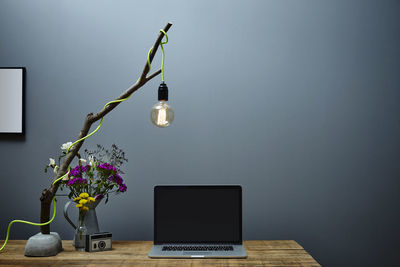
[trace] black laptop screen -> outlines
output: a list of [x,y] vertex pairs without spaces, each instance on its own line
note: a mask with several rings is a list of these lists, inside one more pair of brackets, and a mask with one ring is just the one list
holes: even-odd
[[170,243],[234,243],[241,244],[242,240],[241,232],[242,222],[242,211],[241,186],[156,186],[154,189],[154,240],[155,244]]

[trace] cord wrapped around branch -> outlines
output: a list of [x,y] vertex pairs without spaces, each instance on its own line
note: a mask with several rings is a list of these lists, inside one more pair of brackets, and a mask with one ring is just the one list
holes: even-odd
[[[48,222],[50,218],[50,208],[52,199],[55,195],[61,182],[57,180],[49,189],[44,189],[40,198],[41,202],[41,209],[40,222],[43,223]],[[119,101],[106,106],[96,114],[90,113],[86,116],[84,123],[77,140],[81,139],[88,135],[90,129],[93,123],[101,119],[121,103]],[[118,97],[114,100],[119,100],[127,98],[137,90],[146,84],[147,82],[161,73],[161,68],[148,76],[149,70],[149,66],[147,60],[139,79],[130,87]],[[84,141],[84,139],[73,146],[62,162],[60,168],[55,176],[55,180],[58,179],[67,173],[68,167],[80,149]],[[161,31],[152,48],[148,58],[149,62],[151,63],[164,36],[164,35]],[[48,224],[41,227],[41,234],[50,234],[50,225]],[[168,23],[163,29],[164,33],[168,31],[172,25],[172,23]]]

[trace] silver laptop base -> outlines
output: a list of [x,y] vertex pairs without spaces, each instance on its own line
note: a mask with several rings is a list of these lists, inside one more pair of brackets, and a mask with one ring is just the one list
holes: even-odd
[[247,258],[247,255],[242,245],[229,245],[233,247],[233,250],[208,250],[204,251],[194,250],[163,250],[163,246],[174,246],[178,247],[190,246],[194,247],[199,246],[225,246],[230,244],[164,244],[160,245],[154,245],[148,255],[151,258]]

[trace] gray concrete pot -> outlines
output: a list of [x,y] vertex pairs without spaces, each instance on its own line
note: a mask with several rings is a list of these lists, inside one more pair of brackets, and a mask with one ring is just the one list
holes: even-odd
[[54,256],[63,250],[62,246],[62,242],[60,237],[57,232],[52,232],[49,234],[45,234],[39,233],[29,238],[25,247],[25,253],[24,251],[25,256],[36,257],[43,257]]

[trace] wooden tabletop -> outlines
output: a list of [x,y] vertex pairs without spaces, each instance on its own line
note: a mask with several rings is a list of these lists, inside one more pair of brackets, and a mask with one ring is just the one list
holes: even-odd
[[147,255],[154,243],[150,241],[113,241],[113,250],[95,253],[81,252],[77,252],[72,245],[72,241],[63,241],[63,245],[64,251],[53,257],[24,257],[24,251],[26,240],[11,240],[0,254],[0,266],[58,266],[62,265],[77,266],[144,266],[189,266],[193,267],[198,266],[301,266],[320,266],[298,243],[292,240],[286,240],[266,241],[262,240],[254,241],[244,241],[244,246],[248,255],[248,259],[150,259]]

